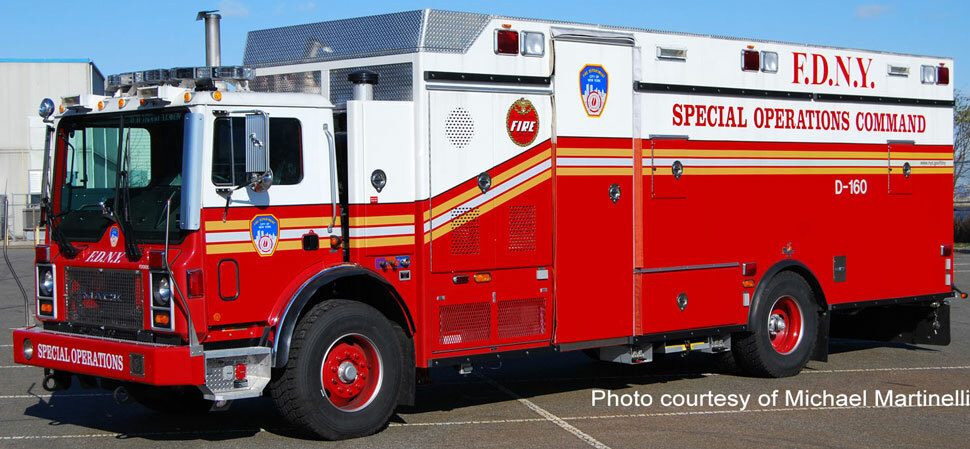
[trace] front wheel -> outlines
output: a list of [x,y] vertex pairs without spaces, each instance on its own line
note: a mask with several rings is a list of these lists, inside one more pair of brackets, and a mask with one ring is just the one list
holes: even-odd
[[334,440],[364,436],[374,433],[384,426],[395,408],[400,384],[402,356],[393,326],[379,311],[363,303],[343,300],[329,300],[316,305],[301,320],[294,333],[286,368],[273,382],[272,393],[278,408],[287,420],[317,437]]
[[818,328],[818,319],[816,302],[811,288],[801,276],[792,272],[782,272],[772,279],[759,299],[748,332],[737,334],[732,338],[732,351],[737,364],[748,374],[764,377],[786,377],[795,375],[806,365],[814,349]]

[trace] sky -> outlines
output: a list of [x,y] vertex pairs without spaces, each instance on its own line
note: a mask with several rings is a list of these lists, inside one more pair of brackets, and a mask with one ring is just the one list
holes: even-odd
[[0,18],[0,58],[57,59],[91,59],[105,76],[121,72],[182,66],[204,65],[204,27],[194,19],[200,9],[219,9],[222,15],[222,61],[224,65],[241,64],[247,31],[408,10],[430,8],[697,33],[815,44],[955,58],[952,77],[957,91],[970,93],[970,75],[961,78],[961,68],[970,61],[970,2],[935,0],[874,2],[843,0],[786,1],[626,0],[492,0],[487,2],[383,0],[329,2],[322,0],[284,1],[229,0],[161,1],[119,0],[57,1],[8,1]]

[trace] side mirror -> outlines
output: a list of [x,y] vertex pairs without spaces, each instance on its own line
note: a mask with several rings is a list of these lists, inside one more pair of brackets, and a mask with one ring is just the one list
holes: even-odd
[[269,119],[268,115],[262,112],[258,112],[245,115],[245,132],[246,138],[245,169],[248,179],[248,185],[253,191],[258,192],[268,190],[273,181],[273,175],[270,166],[270,152]]

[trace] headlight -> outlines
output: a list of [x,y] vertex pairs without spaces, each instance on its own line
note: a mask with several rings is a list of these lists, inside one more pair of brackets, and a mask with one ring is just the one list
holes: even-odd
[[155,294],[156,301],[156,305],[164,307],[167,307],[172,296],[172,292],[170,282],[167,277],[162,277],[158,279],[157,286]]
[[54,283],[53,275],[51,269],[46,269],[48,270],[44,270],[40,281],[39,290],[41,296],[52,296],[53,293]]

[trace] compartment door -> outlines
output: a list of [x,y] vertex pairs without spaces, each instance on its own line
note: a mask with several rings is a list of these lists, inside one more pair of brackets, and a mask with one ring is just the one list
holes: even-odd
[[551,97],[541,95],[471,92],[431,91],[430,96],[431,195],[429,240],[431,244],[433,273],[545,266],[551,265],[552,257],[551,106]]
[[633,127],[633,47],[581,41],[574,35],[567,40],[554,40],[555,63],[556,145],[556,247],[555,262],[556,320],[555,339],[559,344],[629,336],[634,334],[634,206],[637,200],[634,185],[634,150]]

